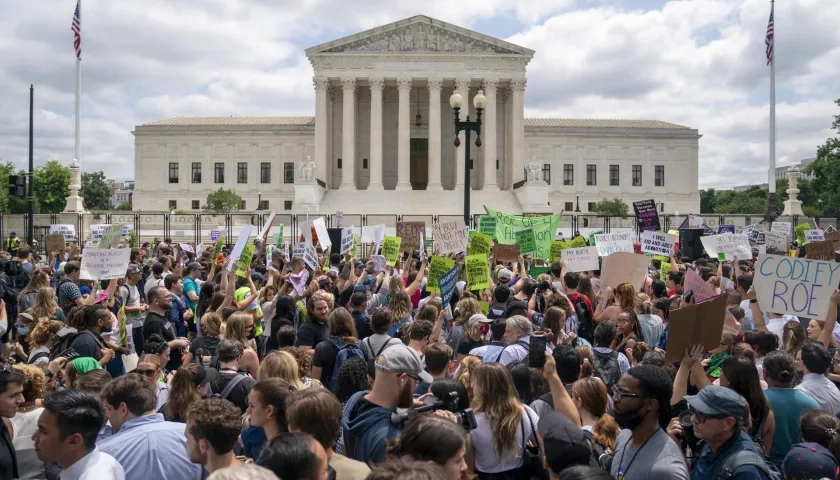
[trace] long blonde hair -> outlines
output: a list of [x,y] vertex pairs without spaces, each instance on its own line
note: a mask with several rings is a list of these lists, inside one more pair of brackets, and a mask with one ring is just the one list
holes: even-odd
[[284,380],[290,384],[298,390],[302,390],[304,386],[300,379],[300,373],[297,361],[293,355],[287,351],[275,350],[267,355],[263,360],[259,369],[257,379],[261,380],[274,377]]
[[226,323],[225,338],[238,340],[247,346],[249,341],[246,334],[246,330],[249,324],[253,321],[253,317],[251,314],[243,312],[236,312],[229,317]]
[[46,286],[40,288],[36,291],[35,300],[32,306],[28,310],[36,319],[44,317],[53,317],[55,313],[59,308],[56,299],[56,292],[52,287]]
[[473,298],[463,298],[457,303],[456,308],[459,312],[459,316],[455,322],[455,325],[464,325],[474,315],[481,312],[481,307],[477,300]]
[[516,439],[523,417],[524,409],[518,397],[511,374],[505,367],[498,363],[481,363],[472,373],[472,383],[473,389],[472,408],[478,413],[484,413],[494,433],[493,438],[494,451],[499,456],[507,455],[511,456],[515,454],[517,444]]

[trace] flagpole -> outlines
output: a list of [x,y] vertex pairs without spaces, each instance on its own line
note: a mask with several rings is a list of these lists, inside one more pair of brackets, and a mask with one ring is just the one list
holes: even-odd
[[[64,213],[85,213],[83,199],[80,195],[81,183],[81,168],[80,164],[81,156],[81,73],[81,48],[82,44],[81,31],[81,0],[77,0],[78,18],[74,17],[74,32],[79,33],[74,37],[74,41],[78,41],[78,45],[76,53],[75,98],[74,145],[73,160],[69,168],[70,172],[70,182],[69,186],[70,194],[66,199]],[[75,21],[78,21],[78,32],[75,30],[76,26]]]
[[[75,117],[74,152],[74,158],[76,163],[80,164],[81,156],[80,150],[81,148],[81,79],[81,58],[77,55],[76,66],[75,88],[76,92],[75,103]],[[78,0],[79,11],[81,16],[81,0]]]
[[775,173],[776,167],[776,99],[775,76],[775,53],[776,49],[775,40],[775,23],[774,6],[775,0],[771,0],[771,14],[773,17],[773,31],[772,48],[770,54],[770,108],[769,131],[769,161],[768,186],[767,207],[765,216],[768,221],[774,220],[778,215],[778,208],[776,190],[776,177]]

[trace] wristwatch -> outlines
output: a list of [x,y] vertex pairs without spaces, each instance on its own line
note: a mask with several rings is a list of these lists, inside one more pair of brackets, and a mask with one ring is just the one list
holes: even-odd
[[750,299],[749,302],[750,304],[754,304],[757,303],[757,299]]

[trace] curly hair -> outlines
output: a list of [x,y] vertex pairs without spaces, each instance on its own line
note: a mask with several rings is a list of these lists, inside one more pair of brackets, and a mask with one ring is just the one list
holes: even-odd
[[320,300],[325,301],[331,311],[334,307],[335,299],[332,294],[321,290],[318,290],[312,294],[307,304],[307,318],[314,318],[314,313],[315,303]]
[[34,365],[22,364],[13,365],[13,368],[21,372],[25,378],[23,384],[23,396],[26,403],[31,403],[38,399],[43,398],[45,393],[46,381],[46,377],[44,372],[41,368]]
[[635,290],[632,284],[627,283],[623,283],[618,285],[613,293],[618,306],[623,309],[633,309],[635,305]]
[[482,313],[480,304],[473,298],[465,298],[458,301],[455,309],[459,311],[459,315],[455,322],[455,325],[465,325],[472,316],[478,313]]
[[299,347],[285,347],[280,350],[290,353],[295,359],[298,365],[299,375],[301,379],[307,377],[311,374],[313,351],[308,351]]
[[335,388],[335,394],[342,404],[348,400],[356,392],[369,389],[367,362],[360,357],[355,357],[343,362],[339,370]]
[[46,320],[44,321],[39,321],[31,331],[28,337],[30,348],[37,346],[43,346],[65,325],[61,322],[56,320]]

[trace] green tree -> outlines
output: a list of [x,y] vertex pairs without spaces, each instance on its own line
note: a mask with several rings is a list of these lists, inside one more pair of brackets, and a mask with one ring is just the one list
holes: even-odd
[[34,174],[35,179],[34,188],[38,213],[59,213],[64,210],[66,203],[66,199],[69,195],[70,172],[68,167],[64,166],[56,160],[50,160],[45,164],[35,169]]
[[700,190],[700,214],[710,214],[715,212],[716,194],[716,189],[712,188],[705,190]]
[[80,195],[82,196],[85,209],[92,211],[101,210],[109,210],[113,208],[110,202],[111,190],[102,171],[99,172],[82,173],[82,183]]
[[220,188],[208,194],[206,203],[203,208],[204,210],[214,214],[226,214],[232,211],[240,209],[242,201],[241,196],[229,189]]
[[[28,212],[27,197],[10,197],[8,194],[8,179],[10,175],[24,175],[24,172],[21,168],[16,170],[15,165],[11,162],[0,164],[0,212],[5,213],[24,213]],[[37,211],[37,203],[36,205],[36,213]]]
[[[831,127],[837,132],[838,136],[827,139],[825,143],[818,147],[815,161],[803,169],[805,173],[814,175],[815,179],[811,182],[822,203],[819,208],[830,213],[840,212],[840,188],[836,187],[840,184],[840,115],[834,115],[834,120]],[[835,104],[840,108],[840,99],[836,99]]]
[[629,206],[624,201],[619,198],[615,198],[611,200],[605,198],[596,203],[593,211],[601,215],[619,217],[624,217],[628,216],[629,210]]
[[115,210],[127,211],[131,211],[132,209],[132,202],[128,201],[130,202],[124,202],[118,205]]

